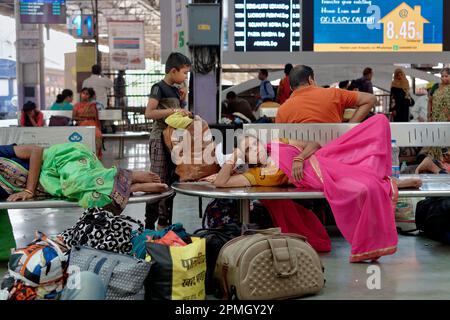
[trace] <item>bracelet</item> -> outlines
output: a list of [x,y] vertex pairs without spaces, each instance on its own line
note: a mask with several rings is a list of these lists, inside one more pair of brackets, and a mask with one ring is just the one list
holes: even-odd
[[33,192],[30,190],[26,188],[22,190],[24,191],[22,192],[25,192],[31,195],[32,196],[34,196],[34,192]]
[[294,161],[298,161],[302,162],[306,161],[304,160],[306,159],[301,156],[296,156],[298,157],[294,157]]

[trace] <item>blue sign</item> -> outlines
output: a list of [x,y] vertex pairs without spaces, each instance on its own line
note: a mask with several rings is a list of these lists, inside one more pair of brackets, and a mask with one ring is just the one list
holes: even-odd
[[73,133],[69,136],[69,141],[72,142],[81,142],[83,139],[82,135],[78,134],[80,133],[75,132]]
[[388,51],[421,52],[442,51],[443,35],[443,0],[340,0],[314,0],[314,51],[361,51],[384,52]]
[[73,37],[81,39],[93,39],[94,37],[94,29],[93,16],[91,15],[79,15],[74,17],[70,20],[69,27],[69,32]]

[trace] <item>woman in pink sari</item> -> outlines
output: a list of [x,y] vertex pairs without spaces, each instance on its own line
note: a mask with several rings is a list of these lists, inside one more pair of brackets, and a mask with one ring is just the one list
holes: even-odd
[[[318,143],[288,140],[272,142],[265,147],[254,137],[247,137],[241,141],[240,148],[235,150],[235,157],[224,166],[213,183],[218,187],[229,187],[261,185],[260,181],[271,181],[271,175],[285,174],[290,183],[305,191],[322,191],[331,206],[338,228],[351,246],[350,262],[357,262],[367,260],[375,260],[382,256],[395,253],[398,241],[394,215],[398,188],[421,187],[421,181],[417,179],[399,181],[391,178],[391,137],[389,121],[382,115],[377,115],[364,122],[322,148]],[[318,251],[325,252],[331,250],[331,243],[324,227],[314,214],[291,200],[263,200],[262,202],[268,209],[274,222],[284,232],[301,234],[307,237],[311,245]],[[243,175],[232,175],[233,162],[239,157],[246,158],[251,163],[255,163],[260,170],[253,168]],[[278,166],[271,171],[271,166]]]

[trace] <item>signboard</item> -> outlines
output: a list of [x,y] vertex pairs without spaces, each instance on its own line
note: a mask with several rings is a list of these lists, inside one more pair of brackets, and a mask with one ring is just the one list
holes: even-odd
[[14,143],[21,145],[31,144],[46,148],[56,144],[59,144],[73,142],[78,142],[84,144],[92,150],[95,151],[95,127],[81,126],[79,127],[16,127],[0,128],[0,145],[6,145]]
[[108,21],[110,57],[110,68],[114,70],[141,70],[145,69],[145,57],[144,34],[144,21]]
[[26,24],[66,24],[66,0],[19,0],[20,11],[20,19],[21,23]]
[[389,1],[381,0],[362,1],[358,0],[336,0],[330,1],[314,0],[314,51],[319,52],[443,52],[443,0],[393,0]]
[[68,20],[68,28],[69,34],[76,38],[81,39],[94,39],[94,19],[93,15],[89,14],[84,14],[75,16]]
[[300,51],[300,44],[301,10],[299,0],[281,0],[277,1],[261,0],[234,0],[234,48],[236,52],[296,52]]
[[76,70],[77,92],[81,92],[83,81],[91,76],[92,67],[96,62],[96,48],[95,43],[77,43],[76,56]]
[[174,0],[175,5],[172,8],[172,28],[173,32],[172,37],[172,52],[179,52],[185,55],[188,55],[188,48],[187,44],[188,34],[188,25],[187,10],[188,0]]

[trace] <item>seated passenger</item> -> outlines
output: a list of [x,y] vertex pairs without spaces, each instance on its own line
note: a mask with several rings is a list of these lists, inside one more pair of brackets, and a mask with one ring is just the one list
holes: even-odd
[[29,101],[24,104],[21,115],[20,121],[20,125],[23,127],[43,127],[44,125],[44,116],[42,112],[38,110],[38,109],[35,103],[31,101]]
[[73,104],[72,106],[73,98],[73,91],[69,89],[65,89],[61,92],[62,93],[57,95],[57,98],[55,103],[51,106],[50,110],[55,110],[72,111],[73,109]]
[[168,189],[168,185],[160,183],[159,177],[151,172],[124,170],[116,167],[105,168],[92,151],[86,146],[80,143],[67,143],[52,146],[44,150],[40,147],[28,145],[21,146],[13,145],[0,146],[0,198],[9,201],[28,200],[38,196],[53,196],[75,201],[83,208],[98,207],[103,207],[117,214],[125,208],[131,193],[136,192],[161,193]]
[[417,174],[423,173],[444,174],[450,174],[450,152],[448,148],[442,148],[442,158],[439,160],[432,159],[431,157],[427,156],[421,163],[417,168],[415,172]]
[[101,124],[99,118],[98,110],[95,102],[92,102],[91,99],[95,97],[95,91],[91,88],[83,88],[80,93],[80,97],[81,101],[74,106],[72,119],[75,120],[78,126],[95,126],[96,128],[95,138],[96,142],[96,153],[100,160],[102,157],[102,150],[103,142],[102,137]]
[[[377,115],[364,122],[322,148],[315,142],[285,140],[269,143],[265,148],[256,138],[247,136],[241,141],[232,158],[226,164],[212,181],[216,187],[263,186],[276,186],[291,183],[303,191],[323,191],[331,207],[338,227],[352,247],[351,251],[350,262],[356,262],[366,260],[375,260],[382,256],[395,253],[397,249],[397,234],[394,215],[397,198],[397,188],[421,187],[420,179],[396,180],[391,178],[391,138],[389,121],[382,115]],[[324,227],[313,213],[290,200],[261,200],[269,211],[275,224],[281,227],[282,231],[304,235],[316,250],[325,252],[331,250],[331,243]],[[234,164],[238,158],[242,158],[253,167],[243,174],[232,175]]]

